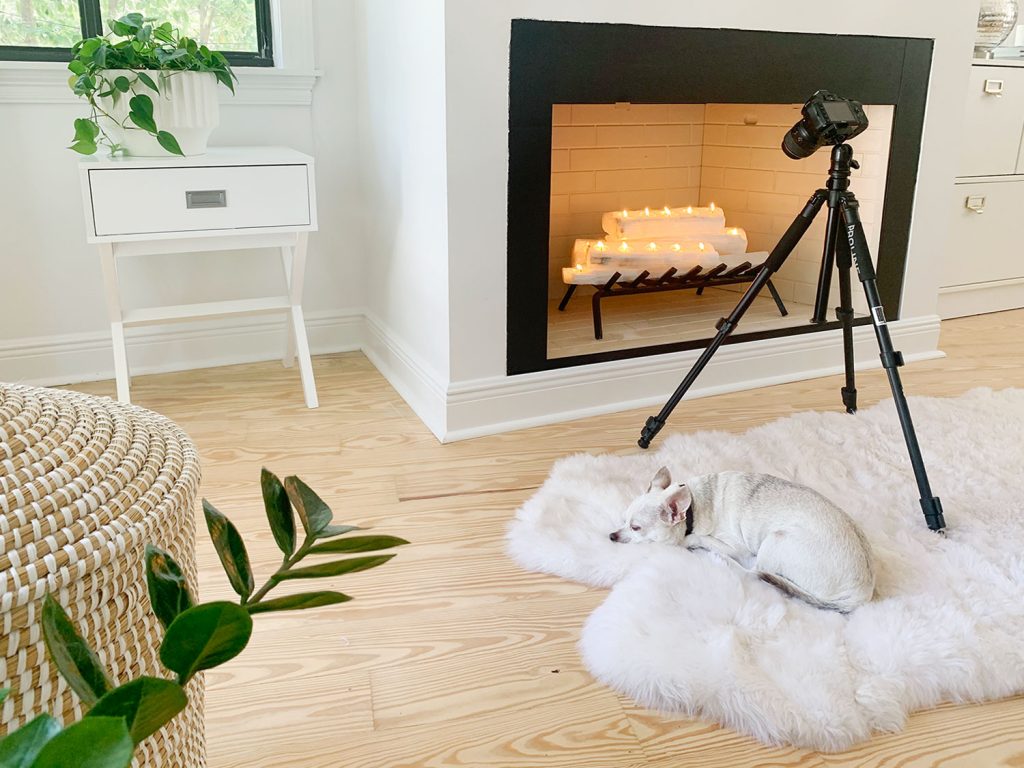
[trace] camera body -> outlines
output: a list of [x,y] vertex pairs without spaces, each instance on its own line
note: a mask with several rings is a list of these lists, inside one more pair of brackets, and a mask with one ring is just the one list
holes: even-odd
[[802,159],[808,157],[822,146],[840,144],[862,133],[868,126],[868,119],[860,102],[838,96],[826,90],[819,90],[812,95],[802,108],[802,119],[791,128],[783,138],[782,149],[787,156],[793,159]]

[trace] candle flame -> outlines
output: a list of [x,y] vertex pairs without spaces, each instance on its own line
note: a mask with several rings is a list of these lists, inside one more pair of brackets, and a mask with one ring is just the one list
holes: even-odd
[[656,243],[652,241],[648,245],[648,249],[652,251],[656,251],[657,247]]
[[709,207],[709,208],[711,211],[715,211],[716,207],[714,202],[710,202]]
[[605,243],[602,239],[602,241],[598,241],[596,244],[596,249],[599,251],[604,251],[606,247]]
[[734,227],[733,229],[732,227],[731,234],[734,235],[738,235],[738,228]]
[[623,209],[622,212],[622,216],[623,218],[627,218],[629,217],[629,213],[627,209]]
[[663,210],[663,213],[667,216],[671,215],[671,209],[666,205]]
[[644,215],[646,216],[650,216],[650,209],[649,207],[645,207],[644,210]]
[[686,211],[686,213],[692,215],[693,213],[693,207],[691,206],[687,206]]
[[679,243],[674,243],[672,247],[674,251],[678,251],[677,252],[681,250],[681,247]]
[[699,242],[698,244],[699,250],[703,251],[704,249],[705,251],[705,246],[704,242]]
[[576,271],[581,272],[583,271],[583,264],[579,263],[575,264]]
[[629,246],[627,242],[623,241],[618,249],[623,252],[628,252],[629,250]]

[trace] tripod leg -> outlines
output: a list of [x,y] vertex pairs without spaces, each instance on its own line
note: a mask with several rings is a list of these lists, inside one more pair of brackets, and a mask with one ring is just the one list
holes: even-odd
[[716,326],[718,332],[658,414],[647,419],[638,442],[639,447],[646,449],[663,427],[666,421],[687,391],[734,329],[746,311],[774,273],[778,271],[809,227],[826,199],[826,191],[817,190],[785,232],[752,282],[728,317],[720,319]]
[[945,524],[940,499],[932,494],[929,481],[898,370],[903,364],[903,358],[900,352],[894,350],[877,287],[876,276],[859,215],[858,204],[852,194],[847,194],[842,207],[843,229],[851,259],[856,266],[859,278],[864,288],[870,309],[872,322],[880,350],[882,363],[887,375],[921,497],[920,502],[928,527],[936,531],[943,531]]
[[815,304],[811,322],[817,324],[825,322],[833,271],[834,259],[836,255],[839,227],[839,214],[835,204],[837,199],[833,198],[829,205],[821,264],[819,274]]
[[852,292],[851,283],[852,258],[850,254],[849,244],[845,239],[837,243],[836,258],[838,269],[840,300],[840,306],[836,308],[836,315],[842,324],[845,377],[845,385],[841,390],[842,401],[848,413],[855,413],[857,409],[857,395],[855,377],[855,361],[854,354]]

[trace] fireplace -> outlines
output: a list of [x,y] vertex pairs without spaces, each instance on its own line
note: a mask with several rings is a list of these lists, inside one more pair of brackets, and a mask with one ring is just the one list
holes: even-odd
[[[871,122],[869,130],[851,142],[863,167],[853,179],[875,260],[887,316],[898,318],[932,44],[929,40],[515,20],[512,29],[510,59],[507,370],[512,374],[696,348],[713,335],[715,319],[725,314],[810,193],[823,185],[828,165],[827,148],[802,161],[788,160],[779,147],[783,133],[799,118],[800,103],[816,89],[826,88],[864,102]],[[836,328],[836,322],[810,323],[822,247],[824,214],[774,280],[773,295],[759,299],[730,341],[736,342]],[[603,301],[591,301],[603,286],[617,288]]]

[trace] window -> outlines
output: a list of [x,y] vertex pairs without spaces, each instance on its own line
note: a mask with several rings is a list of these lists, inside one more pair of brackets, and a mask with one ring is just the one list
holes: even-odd
[[207,43],[211,49],[223,51],[233,66],[273,66],[270,0],[76,0],[0,0],[0,60],[65,61],[70,60],[70,48],[80,37],[91,37],[109,32],[108,21],[137,10],[160,21],[169,21],[185,35]]

